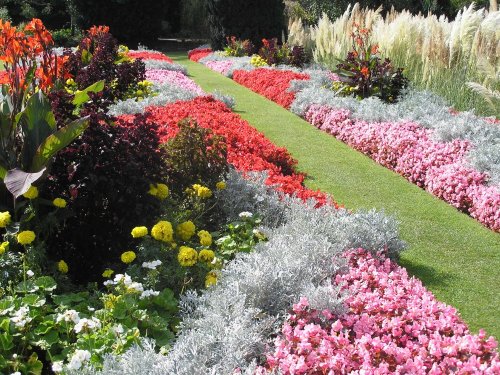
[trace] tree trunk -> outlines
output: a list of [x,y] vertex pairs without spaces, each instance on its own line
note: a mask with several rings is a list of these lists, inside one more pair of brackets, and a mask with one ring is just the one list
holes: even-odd
[[491,12],[498,11],[498,4],[497,0],[490,0],[490,10]]

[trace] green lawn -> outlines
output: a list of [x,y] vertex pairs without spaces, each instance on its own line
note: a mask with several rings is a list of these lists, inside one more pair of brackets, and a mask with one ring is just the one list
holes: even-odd
[[427,287],[441,300],[457,308],[473,331],[483,328],[500,339],[500,276],[500,235],[485,228],[476,221],[426,192],[327,134],[316,129],[305,121],[274,103],[197,63],[189,61],[184,53],[168,53],[175,61],[186,66],[191,76],[207,93],[217,89],[234,97],[237,104],[235,111],[276,144],[287,148],[299,162],[298,168],[308,174],[307,187],[332,193],[336,200],[350,209],[376,208],[396,217],[400,222],[401,237],[408,243],[408,250],[403,253],[400,264],[422,280]]

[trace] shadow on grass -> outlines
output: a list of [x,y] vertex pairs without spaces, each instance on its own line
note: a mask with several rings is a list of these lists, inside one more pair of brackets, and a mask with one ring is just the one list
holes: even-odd
[[399,261],[399,265],[404,267],[408,272],[410,276],[414,276],[421,280],[426,287],[433,286],[438,287],[442,287],[451,286],[454,282],[456,278],[455,276],[449,273],[441,272],[436,271],[436,269],[427,265],[425,265],[407,260],[402,259]]

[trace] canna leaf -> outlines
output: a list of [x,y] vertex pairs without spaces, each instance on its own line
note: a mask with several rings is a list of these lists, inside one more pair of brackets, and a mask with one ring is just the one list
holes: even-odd
[[25,172],[19,169],[13,169],[8,171],[5,176],[4,182],[8,190],[13,194],[16,199],[27,191],[33,183],[41,177],[45,171],[45,167],[37,173],[31,173]]

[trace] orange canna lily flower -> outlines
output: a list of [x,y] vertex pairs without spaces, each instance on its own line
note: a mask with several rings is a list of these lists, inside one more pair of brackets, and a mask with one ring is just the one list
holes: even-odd
[[370,73],[368,67],[365,66],[360,70],[364,77],[367,78],[368,78]]

